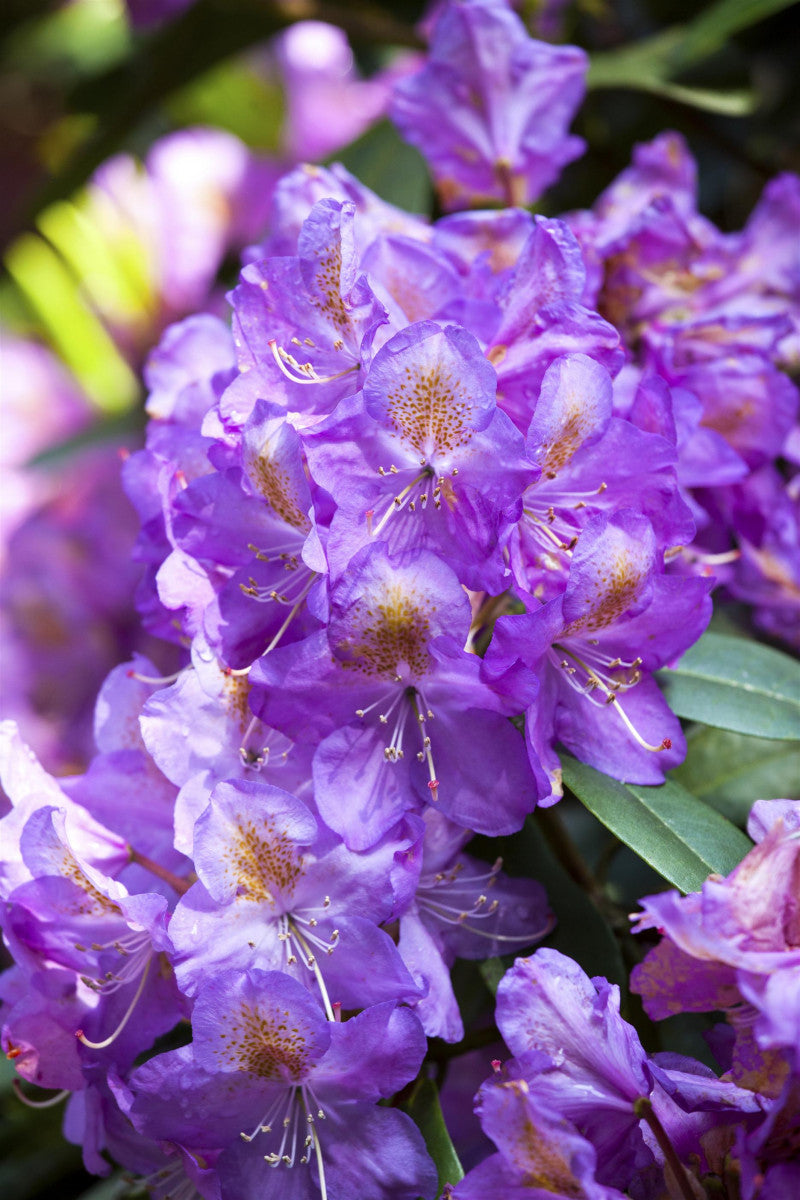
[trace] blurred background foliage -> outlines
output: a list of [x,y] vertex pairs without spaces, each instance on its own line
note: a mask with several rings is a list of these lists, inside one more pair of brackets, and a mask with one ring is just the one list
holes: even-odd
[[[55,353],[93,415],[65,437],[34,446],[33,461],[44,471],[103,439],[135,442],[143,422],[141,370],[149,349],[175,312],[161,302],[151,247],[135,220],[110,227],[99,218],[97,193],[87,183],[109,156],[125,153],[143,161],[156,140],[174,131],[204,124],[234,134],[253,151],[288,165],[287,98],[272,38],[301,18],[336,24],[348,34],[356,74],[367,80],[425,45],[418,23],[427,6],[416,0],[329,3],[313,0],[198,0],[165,24],[134,30],[123,0],[5,0],[0,13],[0,172],[5,190],[0,220],[0,322],[7,336],[37,339]],[[589,145],[585,156],[569,166],[539,207],[548,214],[591,205],[604,187],[629,163],[632,147],[669,127],[683,133],[700,165],[700,209],[725,231],[740,228],[768,179],[781,170],[800,170],[800,72],[796,69],[800,8],[786,0],[718,0],[699,9],[696,0],[574,0],[559,6],[557,40],[576,43],[590,52],[589,93],[574,126]],[[585,867],[623,907],[663,881],[582,808],[564,805],[560,815],[585,858],[569,881],[553,852],[560,833],[553,825],[550,848],[521,834],[503,853],[567,897],[552,944],[586,942],[584,966],[593,953],[618,953],[608,927],[575,881]],[[109,1200],[127,1193],[124,1179],[96,1180],[82,1172],[79,1150],[62,1140],[60,1107],[39,1114],[21,1106],[13,1093],[11,1063],[0,1065],[0,1196],[13,1200]],[[798,776],[798,743],[769,741],[700,726],[690,730],[690,754],[675,780],[738,822],[755,794],[786,794]],[[377,113],[364,133],[331,154],[386,199],[415,211],[431,209],[432,193],[424,162]],[[235,277],[236,255],[221,255],[217,282],[224,287]],[[517,6],[535,31],[542,5],[525,0]],[[38,396],[32,420],[43,419],[48,396]]]
[[[132,29],[123,0],[78,0],[62,5],[45,0],[7,0],[0,21],[0,161],[5,193],[0,232],[6,271],[0,290],[0,319],[14,330],[43,337],[55,348],[100,410],[117,415],[138,401],[137,362],[118,354],[108,330],[108,309],[130,313],[151,303],[134,238],[125,247],[98,236],[88,220],[83,185],[110,155],[125,151],[141,158],[160,136],[186,126],[209,125],[232,132],[256,152],[281,156],[286,104],[269,38],[303,16],[334,22],[348,33],[358,71],[366,78],[392,62],[399,52],[425,44],[417,24],[426,6],[416,1],[333,4],[307,0],[197,0],[171,21],[152,28]],[[588,206],[629,160],[632,146],[669,127],[683,132],[700,163],[701,209],[726,231],[741,226],[767,179],[779,171],[800,167],[800,77],[795,67],[800,11],[786,0],[721,0],[698,11],[692,0],[574,0],[559,11],[559,40],[575,42],[590,51],[589,93],[574,127],[588,142],[587,154],[569,167],[540,207],[549,213]],[[384,121],[336,156],[386,198],[411,208],[425,206],[430,194],[423,162]],[[536,29],[538,3],[525,0],[518,7]]]

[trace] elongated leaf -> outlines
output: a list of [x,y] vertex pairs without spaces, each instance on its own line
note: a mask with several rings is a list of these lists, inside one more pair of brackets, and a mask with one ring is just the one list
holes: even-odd
[[75,375],[98,410],[108,414],[118,414],[130,409],[139,397],[139,385],[131,369],[121,356],[104,327],[77,295],[74,277],[56,251],[37,235],[25,234],[12,245],[6,256],[6,266],[10,275],[43,325],[53,345]]
[[652,80],[642,85],[642,90],[682,103],[694,108],[727,116],[745,116],[755,111],[759,103],[759,97],[755,92],[747,89],[736,89],[724,91],[683,85],[666,81]]
[[438,1190],[440,1194],[447,1183],[455,1184],[464,1177],[464,1172],[446,1126],[439,1101],[438,1091],[433,1081],[421,1075],[414,1085],[411,1095],[402,1107],[415,1122],[421,1131],[429,1153],[437,1168],[438,1174]]
[[720,0],[699,13],[694,20],[662,30],[652,36],[616,49],[592,55],[587,82],[590,88],[620,88],[647,91],[699,108],[728,115],[746,115],[757,106],[758,98],[753,92],[742,90],[724,92],[680,85],[673,82],[682,72],[721,50],[732,35],[792,5],[796,0]]
[[680,66],[685,67],[703,60],[723,47],[731,36],[793,5],[797,0],[721,0],[703,9],[684,29],[685,36],[680,45]]
[[688,790],[738,824],[744,825],[755,798],[800,798],[800,742],[781,741],[751,737],[705,726],[695,726],[689,734],[687,759],[673,774],[673,778]]
[[657,787],[620,783],[563,753],[562,762],[564,782],[589,810],[618,837],[669,882],[684,892],[698,891],[710,873],[728,874],[751,848],[751,842],[741,831],[718,812],[693,796],[672,779]]
[[659,672],[658,677],[670,706],[678,716],[736,732],[772,739],[797,739],[800,735],[800,663],[781,652],[754,642],[708,632],[681,658],[676,667]]

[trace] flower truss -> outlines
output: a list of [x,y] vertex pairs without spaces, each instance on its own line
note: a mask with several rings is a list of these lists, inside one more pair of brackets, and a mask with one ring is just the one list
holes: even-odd
[[[647,896],[635,931],[657,930],[630,982],[652,1020],[690,1011],[725,1015],[710,1037],[723,1073],[674,1052],[649,1053],[624,1015],[620,988],[551,947],[533,948],[556,924],[542,885],[491,861],[490,839],[515,835],[532,812],[562,799],[563,751],[624,784],[655,786],[686,756],[686,738],[655,677],[699,640],[711,617],[714,584],[752,606],[761,628],[792,643],[800,607],[797,518],[798,394],[784,369],[797,361],[799,180],[774,180],[741,235],[723,235],[697,212],[693,163],[679,137],[667,134],[644,146],[591,210],[546,219],[527,208],[583,147],[567,128],[585,92],[585,53],[536,41],[503,0],[450,0],[437,8],[423,65],[397,82],[390,110],[404,136],[427,155],[445,215],[433,221],[388,205],[340,166],[294,168],[276,184],[264,239],[246,250],[226,320],[203,311],[170,326],[148,359],[147,445],[124,462],[125,488],[138,514],[139,612],[147,632],[175,645],[179,670],[167,678],[141,653],[109,673],[94,707],[95,754],[84,774],[53,779],[7,721],[2,726],[2,930],[15,965],[0,979],[3,1052],[16,1064],[18,1092],[31,1105],[66,1102],[65,1131],[99,1175],[115,1161],[161,1200],[434,1200],[511,1200],[524,1197],[780,1200],[800,1188],[800,814],[792,801],[760,801],[751,812],[753,848],[727,877],[712,876],[698,893]],[[468,1172],[445,1176],[429,1127],[408,1115],[435,1062],[491,1041],[503,1041],[476,1103],[486,1154]],[[527,950],[501,978],[493,1014],[464,1011],[453,965]]]

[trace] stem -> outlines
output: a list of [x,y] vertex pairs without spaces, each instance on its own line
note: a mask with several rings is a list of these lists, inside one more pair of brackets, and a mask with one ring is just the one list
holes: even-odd
[[599,901],[604,900],[603,891],[595,877],[567,831],[560,817],[553,808],[539,808],[536,812],[536,818],[549,845],[572,880],[593,898]]
[[192,885],[192,881],[178,876],[145,855],[137,851],[129,844],[128,851],[130,861],[139,865],[168,884],[180,895],[185,894]]
[[495,161],[494,168],[495,174],[504,190],[507,204],[511,207],[525,207],[527,199],[527,189],[526,182],[523,176],[513,171],[511,163],[503,159]]
[[639,1097],[635,1102],[633,1107],[635,1116],[639,1119],[644,1119],[652,1131],[676,1182],[683,1200],[698,1200],[684,1166],[681,1162],[670,1139],[655,1112],[650,1097]]

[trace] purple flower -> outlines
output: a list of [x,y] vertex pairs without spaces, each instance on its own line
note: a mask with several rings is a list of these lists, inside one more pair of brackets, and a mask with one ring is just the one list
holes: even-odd
[[357,219],[352,231],[357,252],[360,256],[376,237],[386,233],[426,241],[430,236],[428,218],[416,216],[384,201],[352,175],[340,164],[335,163],[329,168],[307,164],[283,176],[274,192],[268,236],[262,243],[245,251],[244,261],[251,264],[272,256],[296,255],[298,251],[298,241],[304,222],[318,201],[331,200],[354,205]]
[[536,472],[524,462],[522,438],[495,404],[496,375],[473,337],[463,328],[420,321],[396,334],[376,354],[364,384],[363,399],[354,401],[344,413],[318,427],[306,440],[310,467],[315,478],[338,503],[327,547],[333,573],[340,574],[361,547],[382,542],[391,555],[418,549],[434,551],[467,585],[480,590],[502,591],[506,572],[501,555],[502,544],[517,510],[522,486]]
[[[241,466],[228,462],[234,451],[220,439],[209,453],[215,460],[220,456],[219,470],[191,481],[174,499],[172,515],[173,538],[179,550],[197,563],[215,584],[215,594],[203,611],[203,628],[212,650],[229,666],[241,670],[284,638],[291,641],[319,624],[309,613],[315,598],[309,595],[318,577],[326,572],[327,566],[313,518],[312,498],[297,434],[278,407],[258,400],[241,432]],[[315,591],[325,593],[319,583]]]
[[135,1071],[129,1083],[135,1099],[129,1112],[135,1125],[150,1136],[197,1148],[223,1150],[217,1162],[222,1200],[313,1200],[321,1193],[336,1196],[358,1195],[366,1200],[430,1200],[435,1191],[436,1174],[417,1129],[405,1114],[375,1104],[413,1078],[423,1057],[426,1040],[412,1012],[389,1004],[378,1005],[344,1023],[326,1021],[317,1004],[298,982],[280,973],[251,970],[246,973],[224,972],[204,984],[193,1009],[193,1046],[156,1057]]
[[254,372],[253,379],[240,380],[225,403],[239,404],[239,393],[259,395],[282,401],[289,410],[314,415],[330,411],[341,398],[359,390],[362,367],[369,361],[371,345],[378,327],[386,321],[386,314],[360,270],[353,229],[356,212],[354,203],[325,199],[317,202],[302,224],[295,257],[273,258],[246,266],[230,298],[234,313],[233,331],[242,373]]
[[653,1159],[643,1142],[633,1107],[638,1097],[650,1095],[654,1084],[637,1033],[619,1014],[619,989],[601,979],[589,980],[576,963],[555,951],[544,949],[527,959],[518,959],[499,984],[497,999],[497,1023],[509,1048],[517,1058],[537,1052],[535,1082],[536,1096],[549,1110],[572,1121],[596,1148],[604,1182],[626,1187],[634,1170],[640,1169]]
[[737,486],[714,496],[738,543],[739,557],[727,585],[732,595],[754,606],[753,621],[769,635],[782,638],[791,646],[800,649],[800,473],[787,484],[778,470],[767,463]]
[[660,1194],[657,1182],[664,1160],[666,1143],[671,1143],[671,1155],[686,1163],[699,1154],[703,1135],[719,1125],[735,1122],[746,1128],[762,1115],[761,1099],[717,1077],[698,1062],[669,1054],[648,1058],[633,1027],[619,1016],[619,989],[602,978],[588,979],[576,963],[554,950],[541,949],[529,959],[519,959],[499,983],[497,1002],[497,1024],[515,1058],[506,1068],[505,1078],[526,1080],[540,1107],[553,1117],[565,1118],[595,1147],[597,1179],[605,1185],[631,1189],[631,1194]]
[[250,684],[247,673],[224,668],[199,635],[192,645],[192,666],[183,671],[169,688],[153,693],[143,708],[140,720],[143,738],[155,763],[180,790],[174,804],[174,835],[177,848],[191,854],[195,821],[204,812],[216,782],[255,777],[299,794],[310,790],[310,750],[296,745],[281,733],[264,726],[249,707]]
[[252,708],[265,722],[302,741],[317,743],[313,766],[316,802],[325,822],[342,835],[350,849],[368,849],[405,813],[432,802],[457,823],[489,834],[516,830],[536,802],[536,785],[527,764],[521,739],[502,714],[508,706],[480,679],[480,660],[462,649],[470,627],[470,605],[453,572],[427,550],[393,561],[379,543],[359,552],[330,596],[331,615],[327,630],[265,656],[251,669]]
[[472,3],[451,2],[442,5],[434,28],[427,61],[422,70],[397,84],[390,112],[405,137],[428,157],[445,208],[476,207],[497,199],[519,207],[533,202],[558,176],[562,167],[582,153],[583,141],[565,132],[584,95],[587,61],[584,52],[573,46],[553,46],[530,39],[520,18],[501,0],[478,0]]
[[[572,554],[566,591],[527,615],[500,617],[484,665],[485,675],[526,709],[526,736],[533,764],[540,760],[548,774],[552,800],[561,796],[560,769],[554,746],[559,739],[582,760],[615,777],[641,783],[661,783],[665,769],[682,761],[686,745],[681,730],[650,673],[678,655],[701,634],[710,616],[707,581],[664,575],[655,534],[647,519],[626,508],[609,517],[601,514],[588,522]],[[538,681],[540,690],[533,704],[525,694],[532,681]]]
[[795,982],[800,973],[800,926],[798,922],[797,897],[800,884],[800,840],[779,820],[727,878],[711,877],[700,892],[684,897],[673,891],[645,898],[635,931],[656,927],[663,939],[632,973],[631,988],[643,996],[646,1010],[655,1020],[686,1011],[724,1011],[735,1030],[731,1077],[768,1095],[776,1095],[793,1056],[800,1052],[800,991]]
[[622,1200],[622,1193],[615,1188],[602,1185],[595,1178],[596,1154],[592,1145],[572,1124],[538,1096],[535,1088],[524,1078],[505,1075],[484,1084],[477,1098],[477,1111],[484,1131],[494,1142],[499,1150],[468,1173],[463,1181],[445,1193],[449,1200],[545,1200],[549,1196],[578,1197],[582,1200]]
[[283,143],[290,158],[295,161],[324,159],[339,147],[350,143],[383,114],[389,98],[391,80],[384,71],[368,80],[358,78],[354,65],[354,57],[345,33],[335,26],[319,21],[295,21],[275,42],[284,85],[286,112]]
[[523,494],[523,514],[508,544],[518,589],[543,601],[563,591],[569,571],[569,556],[587,522],[599,513],[633,505],[652,522],[660,543],[669,546],[691,542],[695,529],[689,510],[678,495],[674,467],[676,453],[667,438],[655,432],[643,431],[612,413],[612,382],[605,368],[585,356],[576,354],[557,359],[547,368],[527,435],[526,451],[541,473]]
[[512,419],[521,431],[527,431],[536,406],[543,377],[548,366],[559,356],[578,353],[589,356],[615,375],[625,360],[617,329],[582,303],[585,278],[585,267],[580,248],[572,232],[563,222],[536,216],[529,235],[497,296],[498,314],[488,342],[487,356],[498,372],[498,404]]
[[[369,853],[353,854],[317,820],[306,804],[278,788],[257,781],[220,782],[194,830],[194,857],[198,881],[179,902],[169,925],[177,952],[176,971],[181,988],[193,995],[211,973],[223,969],[287,970],[318,994],[332,1019],[330,995],[349,1009],[396,998],[414,998],[419,992],[389,936],[377,926],[392,917],[399,897],[414,888],[394,863],[411,840],[399,832],[383,839]],[[386,884],[386,873],[393,869],[398,896]]]

